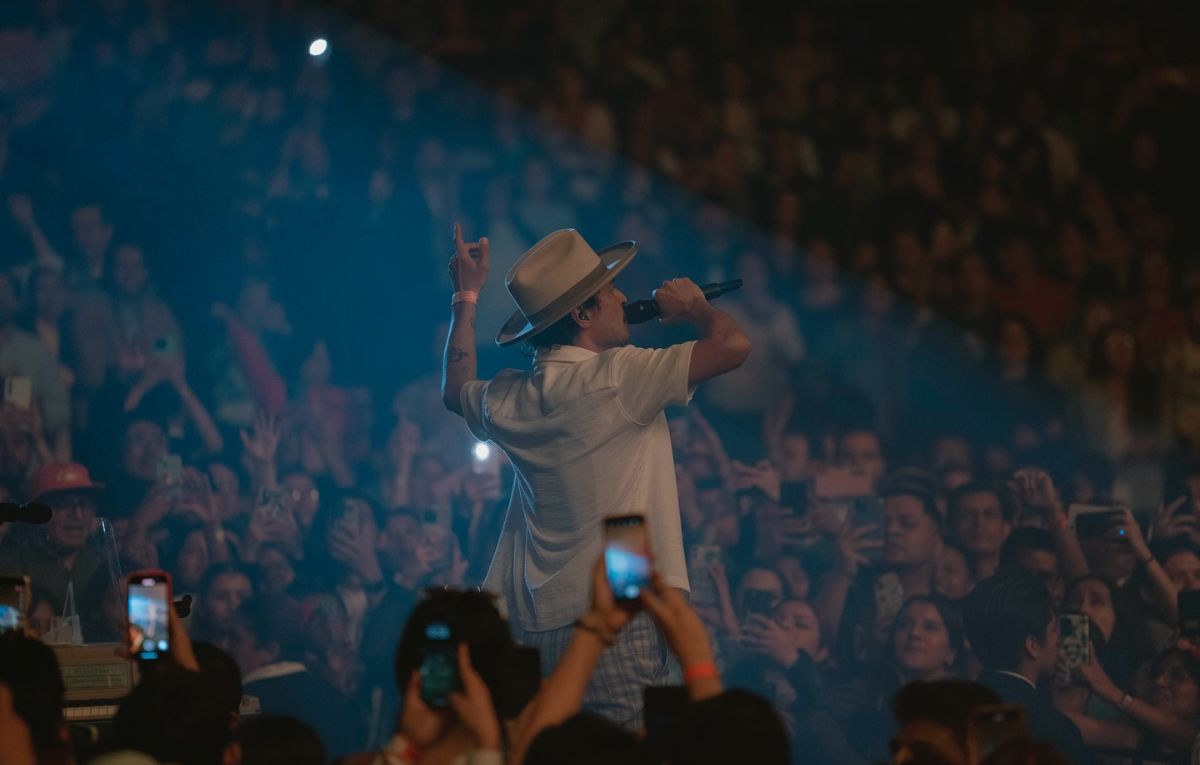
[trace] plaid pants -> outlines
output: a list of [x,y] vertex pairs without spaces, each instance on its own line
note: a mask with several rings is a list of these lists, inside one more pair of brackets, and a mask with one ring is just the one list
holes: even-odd
[[[584,710],[599,714],[631,731],[635,731],[642,725],[643,693],[646,686],[667,684],[671,677],[671,666],[674,662],[659,631],[648,614],[641,611],[618,633],[614,645],[606,650],[599,661],[584,700]],[[562,657],[576,629],[573,625],[547,631],[529,632],[514,627],[514,636],[519,643],[539,648],[543,676],[548,676]]]

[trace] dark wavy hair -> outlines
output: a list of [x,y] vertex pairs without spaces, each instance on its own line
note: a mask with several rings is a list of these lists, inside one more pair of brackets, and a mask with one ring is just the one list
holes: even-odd
[[444,588],[429,590],[409,616],[396,649],[394,667],[396,684],[402,699],[411,676],[421,664],[427,629],[434,622],[444,622],[450,629],[452,643],[467,643],[472,665],[487,686],[495,708],[500,709],[503,701],[504,666],[516,649],[507,621],[502,617],[492,596],[480,591]]
[[1039,641],[1043,641],[1054,614],[1050,595],[1045,585],[1037,578],[1022,572],[997,574],[980,582],[964,601],[962,613],[964,630],[975,654],[987,670],[1012,670],[1017,666],[1023,653],[1026,639],[1031,636]]
[[[524,345],[526,355],[533,356],[547,351],[557,346],[573,344],[577,339],[581,328],[572,314],[568,314],[540,332],[527,339]],[[589,298],[577,307],[585,309],[594,309],[599,305],[598,294]]]

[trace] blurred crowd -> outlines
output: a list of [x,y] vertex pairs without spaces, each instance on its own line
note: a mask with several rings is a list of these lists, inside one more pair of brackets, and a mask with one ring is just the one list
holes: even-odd
[[[910,682],[980,679],[997,698],[1026,704],[1032,730],[1069,756],[1187,760],[1200,725],[1200,661],[1178,634],[1177,594],[1200,589],[1200,236],[1186,196],[1199,169],[1200,71],[1188,30],[1165,6],[1090,2],[931,3],[937,22],[906,7],[668,2],[384,2],[39,0],[0,7],[0,499],[48,502],[56,512],[45,527],[0,526],[0,571],[32,575],[31,625],[49,641],[115,641],[123,618],[119,573],[161,566],[194,601],[186,631],[234,656],[247,682],[302,664],[314,684],[307,706],[264,708],[318,721],[327,751],[340,754],[386,743],[406,689],[392,680],[396,643],[425,587],[482,582],[506,508],[512,471],[443,409],[437,385],[451,289],[445,270],[452,221],[491,241],[493,282],[479,300],[481,373],[529,362],[490,343],[512,306],[502,276],[526,248],[555,228],[578,227],[594,245],[635,238],[644,253],[619,286],[636,297],[669,276],[746,282],[721,302],[750,335],[755,350],[744,367],[704,386],[689,410],[669,413],[695,606],[726,681],[771,699],[804,762],[886,761],[896,692]],[[1056,612],[1089,615],[1092,661],[1055,679]],[[1071,504],[1116,508],[1101,535],[1079,535]],[[668,327],[635,328],[639,345],[679,340]],[[947,706],[932,690],[912,705]],[[1037,693],[1003,684],[1023,676]]]

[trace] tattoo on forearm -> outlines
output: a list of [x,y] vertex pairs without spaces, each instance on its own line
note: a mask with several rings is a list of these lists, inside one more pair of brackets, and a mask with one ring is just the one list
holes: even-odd
[[447,350],[447,361],[452,364],[460,362],[468,356],[467,352],[455,345],[451,345]]
[[469,320],[470,326],[473,331],[476,327],[476,319],[473,315]]

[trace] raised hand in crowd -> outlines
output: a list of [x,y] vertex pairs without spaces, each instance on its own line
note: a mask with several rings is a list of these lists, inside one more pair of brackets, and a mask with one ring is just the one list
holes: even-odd
[[1016,505],[1018,525],[1024,525],[1031,515],[1036,523],[1049,531],[1052,535],[1061,570],[1068,579],[1088,574],[1089,568],[1087,560],[1076,535],[1068,522],[1067,514],[1053,481],[1046,471],[1038,468],[1023,468],[1016,471],[1007,484]]
[[37,219],[32,199],[27,193],[11,193],[7,199],[8,211],[18,229],[28,237],[35,251],[35,261],[37,265],[61,270],[64,264],[62,259],[55,250],[43,231]]
[[464,642],[458,645],[457,660],[462,691],[450,694],[449,698],[452,708],[472,739],[472,745],[475,750],[500,752],[502,745],[502,735],[500,722],[492,702],[491,695],[481,676],[475,670],[472,664],[468,645]]
[[293,511],[286,507],[276,490],[260,490],[258,497],[251,511],[246,533],[239,548],[239,554],[242,560],[249,562],[257,561],[262,545],[269,542],[281,545],[293,560],[301,560],[304,556],[304,549],[302,533]]
[[845,610],[847,597],[861,569],[871,564],[866,551],[883,546],[882,539],[869,537],[876,529],[874,523],[854,528],[849,515],[835,538],[837,556],[833,566],[823,579],[823,583],[816,599],[815,606],[822,619],[822,624],[829,625],[830,641],[837,635]]
[[[1155,740],[1178,752],[1190,752],[1200,728],[1194,719],[1184,719],[1158,704],[1146,701],[1126,691],[1113,682],[1101,665],[1093,645],[1088,663],[1077,671],[1080,677],[1097,697],[1126,715]],[[1081,723],[1081,732],[1092,731],[1102,736],[1096,744],[1132,749],[1141,743],[1142,735],[1136,732],[1107,729],[1093,721]],[[1175,660],[1169,650],[1150,663],[1150,682],[1156,684],[1165,678],[1157,676],[1171,671],[1166,665]],[[1171,686],[1176,681],[1166,678],[1165,682]]]
[[1038,468],[1023,468],[1016,471],[1008,483],[1009,489],[1022,508],[1037,514],[1045,527],[1050,527],[1058,513],[1064,512],[1057,489],[1048,473]]
[[367,583],[378,582],[384,579],[377,552],[377,532],[373,523],[359,522],[360,523],[335,522],[328,534],[328,545],[332,557],[344,564],[357,574]]
[[387,499],[391,509],[412,505],[412,472],[414,458],[421,446],[421,431],[419,426],[407,416],[401,416],[389,435],[387,446],[387,452],[391,469],[391,477],[387,491]]
[[801,650],[790,631],[773,618],[759,614],[751,614],[741,629],[741,645],[751,653],[767,656],[783,667],[790,667],[798,660]]
[[191,516],[202,522],[208,546],[210,564],[224,563],[230,560],[230,553],[222,523],[220,509],[213,488],[211,478],[205,473],[195,468],[185,466],[182,477],[182,487],[176,507],[178,513]]
[[1155,510],[1151,525],[1151,536],[1155,539],[1167,539],[1178,536],[1186,536],[1194,539],[1197,532],[1197,516],[1184,508],[1189,504],[1189,497],[1184,495],[1168,503],[1162,503]]
[[500,752],[502,744],[501,727],[487,686],[471,664],[468,645],[464,642],[459,644],[457,656],[459,677],[463,691],[449,695],[451,707],[441,710],[432,708],[422,699],[420,670],[414,670],[406,687],[399,727],[401,736],[415,749],[396,753],[396,759],[404,763],[415,763],[427,759],[438,761],[438,744],[446,744],[455,722],[460,723],[471,739],[471,748],[475,751]]
[[249,464],[253,480],[252,485],[256,488],[276,489],[278,485],[276,455],[281,437],[281,427],[278,417],[260,411],[255,417],[251,432],[243,429],[239,432],[245,457]]
[[752,466],[736,461],[732,461],[732,485],[735,490],[755,489],[760,491],[775,503],[780,501],[781,478],[779,472],[769,461],[763,460]]
[[1171,624],[1178,623],[1177,589],[1169,575],[1154,555],[1146,541],[1140,525],[1129,508],[1122,508],[1119,521],[1110,527],[1105,536],[1111,541],[1122,541],[1128,544],[1133,554],[1136,565],[1144,570],[1149,580],[1149,589],[1153,594],[1158,608]]
[[685,684],[692,701],[700,701],[718,695],[723,688],[716,666],[711,639],[700,617],[687,601],[680,591],[665,585],[655,573],[652,578],[651,587],[643,589],[640,601],[661,629],[669,647],[678,659],[684,673]]
[[741,624],[738,618],[728,574],[725,566],[721,561],[716,561],[707,568],[706,574],[711,577],[717,595],[720,614],[720,625],[723,632],[728,636],[735,639],[739,638],[741,633]]
[[734,479],[736,463],[731,460],[722,439],[704,415],[699,406],[692,405],[687,408],[689,420],[695,429],[692,441],[700,440],[705,451],[715,462],[718,474],[728,484]]
[[[591,600],[588,612],[580,618],[570,641],[559,662],[521,716],[512,736],[506,763],[521,763],[529,745],[541,730],[562,722],[577,713],[582,707],[585,694],[602,653],[616,641],[620,632],[634,615],[635,605],[618,604],[609,586],[603,554],[593,566],[591,581]],[[643,604],[647,592],[643,589]]]

